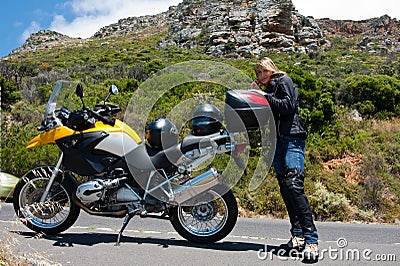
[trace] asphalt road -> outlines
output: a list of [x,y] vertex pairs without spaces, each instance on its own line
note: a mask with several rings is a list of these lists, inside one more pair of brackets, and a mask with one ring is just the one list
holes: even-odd
[[[258,219],[240,218],[232,233],[222,241],[209,245],[201,245],[188,242],[179,236],[174,230],[169,222],[164,220],[133,218],[124,233],[120,247],[114,245],[123,219],[118,219],[90,216],[83,212],[73,227],[63,233],[56,236],[48,236],[38,235],[24,226],[16,220],[11,203],[1,203],[0,218],[0,225],[3,231],[0,235],[0,241],[6,239],[15,253],[24,256],[33,255],[59,265],[193,265],[299,265],[304,264],[299,254],[293,253],[289,254],[280,249],[279,245],[288,241],[289,235],[289,223],[285,220]],[[326,265],[399,265],[400,257],[400,225],[355,224],[326,222],[322,223],[316,223],[320,237],[320,260],[315,264]]]

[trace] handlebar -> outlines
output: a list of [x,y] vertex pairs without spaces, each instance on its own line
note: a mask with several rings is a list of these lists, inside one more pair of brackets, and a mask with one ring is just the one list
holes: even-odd
[[122,111],[123,110],[119,107],[115,105],[109,104],[96,104],[94,110],[101,115],[106,116],[110,116]]
[[[113,126],[115,125],[115,118],[114,118],[110,116],[103,116],[100,114],[94,111],[89,108],[85,108],[94,118],[106,124]],[[120,109],[119,106],[118,108]]]
[[45,131],[48,127],[49,126],[41,125],[37,127],[36,126],[36,130],[40,132],[43,131]]
[[111,126],[114,126],[116,120],[111,115],[122,110],[117,106],[101,105],[102,109],[99,109],[99,106],[96,106],[97,111],[92,110],[88,107],[83,107],[82,110],[70,111],[64,107],[53,112],[57,112],[57,115],[54,114],[43,119],[41,125],[36,128],[39,132],[48,130],[59,126],[64,125],[72,129],[80,131],[83,130],[88,129],[94,126],[96,120],[100,121]]

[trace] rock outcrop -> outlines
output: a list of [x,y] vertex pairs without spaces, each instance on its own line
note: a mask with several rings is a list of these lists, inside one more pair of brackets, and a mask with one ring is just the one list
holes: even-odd
[[184,0],[170,16],[172,22],[166,42],[169,44],[174,43],[182,47],[191,47],[199,45],[207,46],[207,54],[224,55],[232,53],[240,55],[253,54],[259,54],[270,49],[277,49],[281,51],[307,51],[316,50],[327,42],[322,32],[314,19],[300,15],[296,10],[291,0],[260,0],[256,1],[246,0],[222,1]]
[[171,23],[169,16],[170,16],[173,11],[174,13],[175,7],[170,7],[169,11],[161,13],[156,15],[152,15],[137,17],[132,17],[121,19],[116,23],[106,26],[102,28],[97,32],[96,32],[92,38],[98,39],[115,36],[133,36],[142,32],[152,30],[153,34],[158,32],[168,27]]
[[364,51],[372,53],[379,52],[396,53],[400,53],[400,21],[392,18],[387,15],[385,15],[378,18],[373,18],[359,21],[345,20],[318,19],[317,22],[327,37],[354,38],[356,35],[360,40],[357,45],[358,48]]
[[50,49],[54,47],[64,46],[77,45],[83,45],[85,42],[85,40],[78,38],[73,38],[62,34],[55,31],[47,30],[41,30],[36,33],[31,34],[29,38],[25,42],[22,46],[14,50],[9,54],[13,55],[17,55],[21,53],[31,52],[36,50],[43,49]]
[[317,24],[313,19],[300,15],[295,9],[291,0],[260,0],[254,1],[246,0],[224,1],[194,0],[185,0],[176,7],[172,7],[166,12],[153,16],[134,17],[120,20],[116,23],[103,28],[95,34],[93,38],[102,38],[117,35],[130,35],[147,28],[157,29],[165,26],[169,28],[168,37],[163,40],[159,46],[174,45],[187,48],[197,46],[205,46],[207,53],[220,56],[231,54],[239,55],[254,54],[259,54],[270,49],[277,49],[283,51],[313,51],[318,49],[327,42]]
[[[167,30],[169,35],[159,43],[161,47],[168,45],[176,45],[180,47],[191,48],[195,46],[205,46],[206,53],[218,56],[243,56],[249,54],[260,54],[270,49],[276,49],[282,51],[315,51],[327,42],[317,23],[313,19],[300,15],[295,9],[291,0],[260,0],[254,1],[250,0],[220,1],[198,0],[185,0],[180,4],[159,15],[124,18],[115,23],[102,28],[90,39],[99,39],[116,36],[133,36],[147,31],[151,34]],[[12,53],[18,53],[22,50],[29,51],[42,48],[49,48],[58,44],[64,45],[71,42],[76,42],[76,39],[70,38],[64,35],[49,31],[42,31],[32,35],[22,47]]]

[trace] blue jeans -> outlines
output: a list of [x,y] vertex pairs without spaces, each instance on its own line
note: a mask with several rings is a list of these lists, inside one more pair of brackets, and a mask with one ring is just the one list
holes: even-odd
[[306,244],[318,244],[318,235],[316,227],[315,227],[309,202],[304,191],[304,166],[305,140],[301,138],[289,136],[278,137],[273,165],[278,179],[281,194],[286,206],[289,216],[291,224],[291,234],[294,236],[304,235]]

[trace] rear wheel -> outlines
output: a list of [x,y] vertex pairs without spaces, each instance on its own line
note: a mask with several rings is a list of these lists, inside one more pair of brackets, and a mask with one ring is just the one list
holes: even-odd
[[59,173],[54,182],[45,201],[41,202],[40,199],[49,181],[51,175],[54,168],[50,166],[43,166],[31,170],[18,182],[14,190],[13,201],[14,210],[22,222],[29,228],[37,232],[42,232],[46,234],[57,234],[71,227],[77,219],[81,208],[72,202],[71,196],[75,189],[73,182],[69,178],[62,179],[62,173]]
[[[201,201],[192,206],[177,206],[172,209],[170,214],[172,225],[179,235],[192,242],[206,244],[217,242],[227,236],[232,230],[236,224],[238,212],[237,203],[235,198],[231,190],[227,191],[221,187],[216,187],[207,192],[210,196],[211,201]],[[223,195],[218,191],[227,192]],[[203,195],[202,198],[208,198]]]

